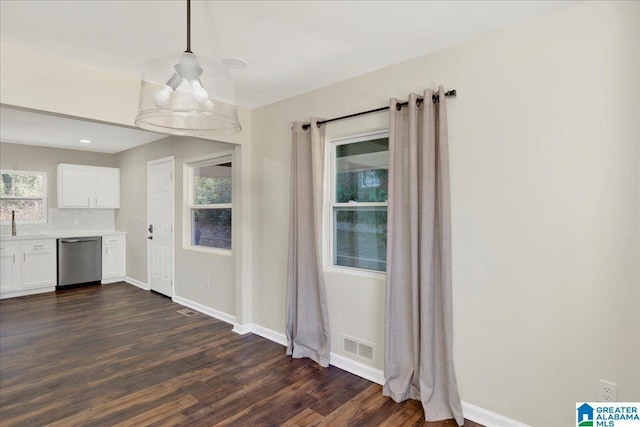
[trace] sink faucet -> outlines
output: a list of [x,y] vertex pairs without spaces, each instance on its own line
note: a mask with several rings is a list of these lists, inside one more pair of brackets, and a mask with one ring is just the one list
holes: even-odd
[[12,236],[16,236],[17,234],[15,218],[15,212],[16,211],[12,210],[12,214],[11,229]]

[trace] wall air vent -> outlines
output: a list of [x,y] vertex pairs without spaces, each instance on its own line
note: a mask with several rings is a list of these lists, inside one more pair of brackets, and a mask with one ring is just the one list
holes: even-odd
[[359,339],[348,336],[343,334],[343,351],[348,354],[352,355],[360,359],[370,362],[375,362],[375,344]]

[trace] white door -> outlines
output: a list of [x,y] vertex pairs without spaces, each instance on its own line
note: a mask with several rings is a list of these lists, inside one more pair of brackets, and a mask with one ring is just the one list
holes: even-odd
[[148,269],[149,285],[152,290],[171,297],[173,296],[173,240],[174,196],[173,174],[174,164],[173,157],[154,161],[148,163],[148,204],[147,208],[148,216]]

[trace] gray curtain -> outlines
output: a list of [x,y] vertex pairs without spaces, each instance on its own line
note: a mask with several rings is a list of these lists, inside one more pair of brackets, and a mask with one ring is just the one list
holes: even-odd
[[463,424],[462,406],[457,389],[452,356],[451,227],[446,102],[444,89],[439,87],[439,103],[432,103],[433,90],[426,90],[423,96],[425,102],[417,106],[418,94],[410,94],[408,106],[397,111],[395,98],[390,100],[390,131],[387,270],[384,385],[383,394],[398,402],[408,399],[421,400],[427,422],[454,418],[459,425]]
[[313,118],[309,129],[304,130],[301,122],[294,122],[292,144],[290,217],[286,314],[286,333],[288,341],[287,354],[297,358],[309,357],[323,367],[329,366],[329,326],[326,303],[325,289],[321,265],[321,230],[324,158],[324,126],[317,128],[316,122],[322,119]]

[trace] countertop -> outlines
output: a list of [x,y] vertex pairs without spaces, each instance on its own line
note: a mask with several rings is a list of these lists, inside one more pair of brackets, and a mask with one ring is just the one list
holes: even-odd
[[25,234],[21,235],[18,230],[18,236],[4,235],[0,236],[0,240],[6,242],[33,240],[58,239],[59,238],[71,238],[84,237],[116,235],[126,235],[127,232],[111,230],[93,230],[89,231],[60,231],[41,233]]

